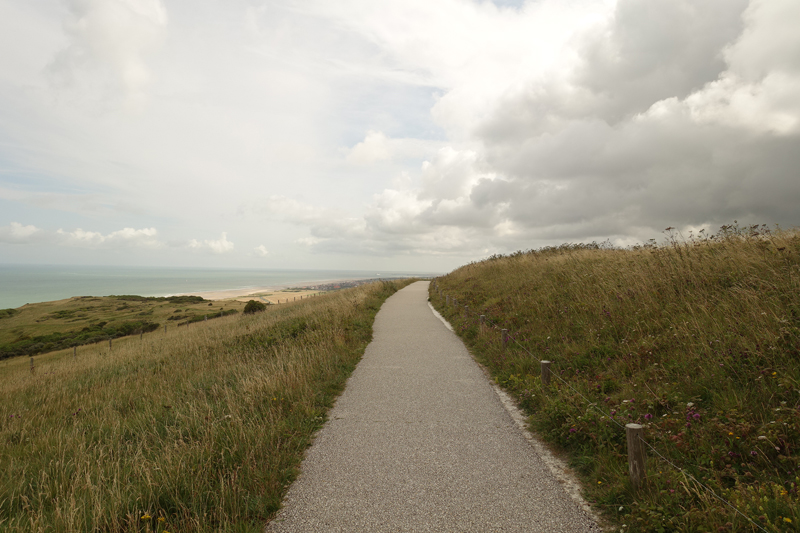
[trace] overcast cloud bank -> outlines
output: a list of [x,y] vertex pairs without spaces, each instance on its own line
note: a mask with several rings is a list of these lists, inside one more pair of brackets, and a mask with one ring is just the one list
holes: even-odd
[[664,228],[711,229],[730,222],[800,225],[800,142],[800,3],[790,0],[591,0],[522,2],[514,8],[464,0],[375,2],[363,0],[218,3],[156,0],[55,0],[38,5],[0,4],[2,63],[0,78],[0,202],[0,253],[47,263],[52,246],[114,250],[139,249],[141,261],[212,264],[237,258],[243,266],[446,269],[489,254],[569,242],[605,240],[624,246],[659,236]]

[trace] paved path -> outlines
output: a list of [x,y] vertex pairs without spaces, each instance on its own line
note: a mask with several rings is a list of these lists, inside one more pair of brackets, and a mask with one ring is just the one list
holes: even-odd
[[566,532],[601,531],[564,491],[515,424],[477,364],[473,360],[460,340],[433,314],[427,304],[427,281],[410,285],[388,299],[376,317],[373,340],[304,460],[301,475],[290,489],[280,515],[267,526],[267,532]]

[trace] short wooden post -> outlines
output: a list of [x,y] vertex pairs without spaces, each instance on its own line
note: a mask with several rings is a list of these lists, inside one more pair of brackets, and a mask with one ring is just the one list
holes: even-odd
[[140,331],[140,341],[143,340],[143,331]]
[[542,360],[540,361],[541,367],[541,380],[544,385],[549,385],[551,378],[551,371],[550,369],[551,361]]
[[484,331],[485,323],[485,315],[480,315],[479,319],[479,323],[481,332]]
[[450,298],[448,294],[446,297],[446,305],[450,306]]
[[31,374],[35,374],[34,360],[33,356],[30,356],[30,372]]
[[469,308],[468,306],[464,306],[464,318],[468,318],[468,312]]
[[164,328],[164,332],[166,335],[167,331],[167,326],[165,323]]
[[506,329],[501,329],[501,333],[502,347],[503,351],[505,351],[508,343],[508,330]]
[[642,440],[643,426],[638,424],[630,423],[626,425],[626,430],[628,454],[629,472],[633,488],[637,489],[642,486],[646,479],[646,469],[644,444]]

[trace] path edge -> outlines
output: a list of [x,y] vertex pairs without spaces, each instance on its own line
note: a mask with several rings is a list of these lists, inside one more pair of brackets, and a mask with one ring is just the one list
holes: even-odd
[[[517,404],[516,400],[498,385],[487,368],[477,360],[470,350],[465,346],[473,360],[479,367],[484,374],[501,403],[515,424],[554,477],[577,506],[589,516],[603,530],[607,530],[605,522],[588,502],[582,496],[582,485],[564,460],[556,456],[552,450],[537,436],[530,430],[527,421],[527,417]],[[429,299],[427,303],[432,312],[451,332],[455,333],[451,325],[432,305]]]

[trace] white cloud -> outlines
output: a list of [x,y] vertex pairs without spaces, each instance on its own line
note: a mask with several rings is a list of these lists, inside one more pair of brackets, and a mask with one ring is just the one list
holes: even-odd
[[266,257],[269,253],[269,252],[263,244],[253,249],[253,252],[256,256],[261,257]]
[[93,248],[142,248],[157,249],[166,245],[157,239],[157,230],[153,228],[136,229],[132,228],[126,228],[104,235],[99,232],[87,231],[79,228],[69,232],[59,229],[56,233],[59,243],[66,246]]
[[369,130],[363,141],[357,144],[348,152],[346,159],[349,163],[357,165],[366,165],[383,162],[394,161],[401,161],[407,159],[417,159],[428,156],[444,146],[441,141],[432,141],[408,138],[397,139],[388,137],[380,131]]
[[24,226],[17,222],[11,222],[9,226],[4,226],[0,227],[0,243],[17,244],[25,244],[37,241],[39,237],[43,235],[42,230],[32,225],[28,225]]
[[72,94],[83,99],[89,97],[96,106],[99,99],[114,99],[120,90],[125,104],[138,106],[143,102],[146,89],[151,80],[151,73],[144,58],[161,43],[167,23],[167,12],[160,0],[67,0],[69,12],[64,21],[64,29],[70,40],[69,45],[56,56],[49,68],[53,81],[62,88],[76,90]]
[[232,252],[234,249],[234,243],[227,240],[227,233],[223,231],[219,240],[207,240],[199,241],[195,239],[190,240],[187,247],[192,250],[205,251],[215,254],[224,254]]

